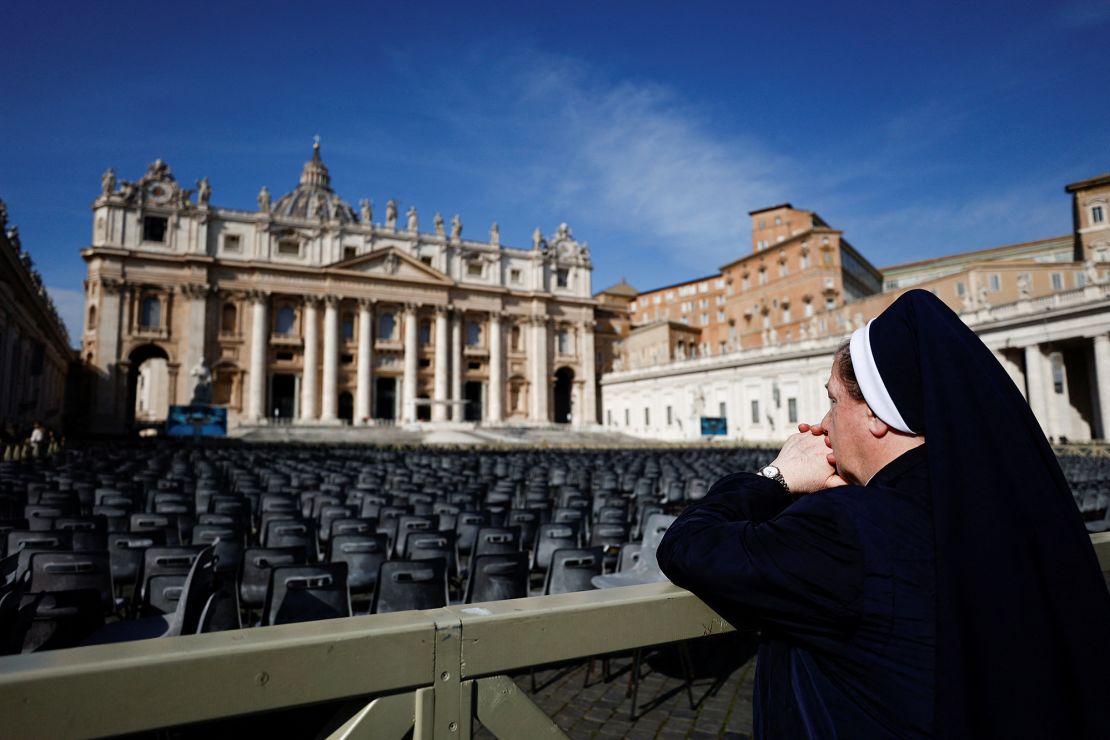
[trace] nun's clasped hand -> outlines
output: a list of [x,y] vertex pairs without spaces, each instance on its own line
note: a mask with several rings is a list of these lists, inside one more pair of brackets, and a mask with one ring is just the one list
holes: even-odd
[[799,427],[802,431],[787,438],[776,459],[772,462],[781,472],[791,493],[796,494],[810,493],[847,484],[837,473],[832,456],[823,434],[814,430],[818,428],[803,424]]

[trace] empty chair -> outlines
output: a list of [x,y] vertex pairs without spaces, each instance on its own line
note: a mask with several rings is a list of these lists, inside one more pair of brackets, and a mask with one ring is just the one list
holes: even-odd
[[237,573],[242,559],[244,548],[242,531],[235,525],[199,524],[193,528],[192,537],[192,544],[211,545],[215,548],[216,568],[219,572]]
[[316,540],[314,523],[296,519],[274,519],[267,522],[262,544],[267,547],[279,548],[290,547],[303,547],[308,563],[316,560]]
[[134,613],[141,616],[166,613],[174,611],[189,572],[198,555],[204,548],[200,546],[182,546],[149,547],[145,550],[143,561],[137,581],[137,587],[132,601]]
[[98,592],[103,611],[110,613],[115,609],[114,595],[108,552],[39,551],[30,557],[28,591],[38,593],[90,589]]
[[439,608],[447,605],[447,568],[445,559],[436,558],[427,560],[394,560],[381,563],[377,586],[371,606],[370,613],[385,613],[419,609]]
[[604,552],[602,547],[593,547],[589,548],[570,548],[557,550],[553,553],[550,566],[546,574],[543,593],[547,595],[588,590],[593,590],[592,578],[602,573]]
[[532,559],[532,569],[543,572],[549,569],[553,553],[560,549],[576,548],[580,545],[578,530],[579,522],[553,523],[543,524],[538,528]]
[[29,567],[31,554],[41,551],[72,550],[72,532],[59,530],[13,530],[8,533],[8,543],[7,550],[9,557],[18,554],[18,564],[15,579],[22,579]]
[[270,582],[262,618],[262,625],[271,625],[302,622],[351,616],[351,606],[347,583],[347,563],[341,561],[320,564],[275,566],[270,572]]
[[165,532],[167,546],[181,545],[180,532],[176,514],[154,513],[133,513],[130,518],[130,532],[141,532],[153,530],[161,530]]
[[403,514],[397,518],[397,528],[394,540],[394,551],[397,556],[402,556],[406,551],[406,541],[410,534],[416,532],[423,532],[434,531],[439,518],[430,514],[425,515]]
[[377,527],[377,520],[370,518],[361,518],[350,517],[346,518],[338,518],[331,520],[330,524],[329,539],[329,545],[332,538],[340,535],[357,534],[375,534]]
[[26,520],[15,518],[13,519],[6,519],[0,520],[0,557],[7,555],[7,539],[10,532],[18,530],[27,531],[28,527]]
[[457,547],[460,556],[465,556],[470,554],[479,530],[484,526],[488,526],[490,521],[488,512],[482,511],[461,511],[456,518]]
[[142,532],[110,532],[107,537],[107,545],[113,582],[117,586],[135,583],[142,565],[146,549],[157,546],[165,546],[165,532],[161,529]]
[[475,556],[472,562],[466,588],[464,602],[469,603],[526,597],[528,593],[529,566],[527,553],[521,552]]
[[[530,550],[534,544],[536,532],[540,523],[544,520],[539,509],[528,508],[526,509],[513,509],[509,511],[506,522],[510,526],[516,526],[520,528],[521,549]],[[550,510],[545,513],[550,517]]]
[[260,609],[264,604],[270,578],[269,571],[275,566],[284,565],[304,564],[308,561],[303,547],[293,547],[275,548],[263,547],[261,548],[248,548],[244,554],[239,582],[239,594],[241,605],[249,609]]
[[458,573],[458,567],[456,541],[456,533],[450,530],[429,532],[410,532],[406,545],[407,549],[403,555],[404,559],[417,560],[424,560],[438,558],[445,558],[449,576]]
[[353,517],[355,513],[354,509],[345,505],[336,504],[322,507],[317,518],[318,526],[318,537],[319,535],[322,550],[326,550],[330,538],[332,523],[337,520],[349,519]]
[[623,522],[619,523],[603,523],[599,522],[592,527],[590,539],[590,546],[597,547],[603,547],[605,552],[605,571],[610,571],[616,566],[616,562],[620,549],[629,540],[629,525]]
[[380,566],[388,558],[386,534],[369,532],[336,534],[333,529],[333,535],[329,544],[329,562],[343,562],[347,564],[348,571],[348,585],[352,597],[369,596],[373,591],[377,582]]
[[107,549],[107,519],[102,517],[61,517],[54,520],[54,529],[72,532],[73,551],[103,551]]
[[619,553],[616,567],[617,573],[622,573],[633,568],[639,560],[641,552],[641,544],[637,543],[629,543],[622,546]]

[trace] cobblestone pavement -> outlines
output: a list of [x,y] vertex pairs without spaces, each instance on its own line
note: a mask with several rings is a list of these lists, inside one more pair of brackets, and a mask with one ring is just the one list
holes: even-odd
[[[730,672],[721,682],[712,677],[696,678],[692,687],[695,708],[691,709],[683,681],[643,664],[635,720],[628,718],[632,700],[628,697],[632,660],[629,654],[610,659],[610,680],[604,680],[601,659],[594,660],[588,685],[584,685],[587,668],[586,662],[536,671],[537,692],[532,693],[529,672],[514,675],[514,681],[573,739],[603,738],[660,739],[695,738],[721,738],[727,731],[747,739],[752,729],[752,693],[755,662],[754,657]],[[475,738],[492,738],[493,734],[475,722]]]

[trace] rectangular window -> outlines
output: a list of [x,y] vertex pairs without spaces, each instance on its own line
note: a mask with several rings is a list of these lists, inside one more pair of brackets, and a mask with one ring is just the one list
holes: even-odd
[[783,309],[783,313],[782,318],[783,323],[788,323],[792,321],[791,310],[788,307]]
[[965,284],[961,281],[956,283],[956,290],[957,296],[962,297],[966,296],[966,288]]
[[704,326],[709,324],[709,313],[702,313],[700,319],[700,323]]
[[[521,284],[521,276],[522,274],[520,269],[510,269],[510,281],[515,284]],[[631,310],[635,311],[635,303],[633,303],[631,309]]]
[[1085,287],[1086,281],[1086,276],[1083,272],[1078,272],[1074,274],[1077,289]]
[[757,425],[760,423],[759,404],[759,400],[751,400],[751,423]]
[[427,266],[431,267],[433,264],[433,260],[432,256],[428,255],[420,256],[420,262]]
[[278,241],[278,254],[286,256],[300,256],[300,241],[293,239],[283,239]]
[[672,425],[673,421],[673,411],[672,407],[668,405],[666,408],[666,422],[668,427]]
[[835,298],[830,296],[826,298],[826,310],[831,310],[836,307],[836,303]]
[[811,301],[805,301],[804,304],[804,314],[807,318],[813,316],[813,307]]
[[724,311],[718,311],[717,314],[717,321],[722,323],[726,320],[726,316]]
[[168,221],[166,217],[148,216],[143,219],[142,237],[143,241],[150,242],[164,243],[166,234]]
[[607,426],[613,426],[612,415],[612,409],[608,409],[606,412],[606,422]]
[[625,411],[624,418],[625,416],[624,422],[626,427],[630,426],[630,410],[626,408]]
[[644,423],[645,427],[650,426],[650,409],[645,407],[644,410]]
[[832,253],[827,251],[823,253],[823,260],[822,260],[825,265],[832,265],[833,261]]
[[223,244],[223,251],[230,253],[239,253],[241,250],[241,238],[239,235],[231,234],[224,235]]
[[727,403],[723,401],[719,403],[719,418],[727,418]]
[[481,277],[483,273],[483,266],[481,262],[476,260],[467,262],[467,275],[473,277]]
[[564,288],[568,287],[569,273],[568,269],[558,269],[556,273],[556,281],[557,287]]
[[797,402],[796,398],[787,398],[788,410],[788,423],[794,424],[798,422]]
[[999,274],[994,273],[989,275],[989,288],[991,292],[999,292],[1001,289],[1001,279]]
[[1103,206],[1098,205],[1091,208],[1091,222],[1095,224],[1104,223],[1105,217]]
[[1051,283],[1053,290],[1060,291],[1058,290],[1063,290],[1064,285],[1062,273],[1057,272],[1053,272],[1051,275]]
[[352,259],[357,256],[357,248],[353,246],[344,246],[343,259],[348,260]]

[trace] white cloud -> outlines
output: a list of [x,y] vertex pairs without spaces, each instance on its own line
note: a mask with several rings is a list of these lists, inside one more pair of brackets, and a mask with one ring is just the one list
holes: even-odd
[[47,291],[54,303],[67,329],[72,346],[79,346],[83,328],[84,302],[84,295],[82,291],[47,286]]

